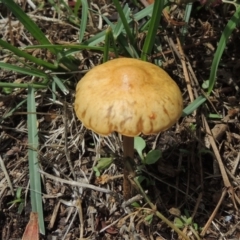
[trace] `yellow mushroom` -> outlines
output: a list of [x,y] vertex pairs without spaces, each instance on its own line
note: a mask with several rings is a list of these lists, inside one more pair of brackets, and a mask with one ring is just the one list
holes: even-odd
[[77,116],[81,121],[85,127],[101,135],[108,135],[113,132],[117,132],[123,135],[124,157],[129,157],[133,158],[133,137],[142,133],[146,135],[152,134],[156,134],[169,128],[178,120],[181,115],[183,106],[182,96],[178,86],[164,70],[153,64],[136,59],[126,58],[118,58],[95,67],[91,70],[81,79],[77,85],[74,107]]

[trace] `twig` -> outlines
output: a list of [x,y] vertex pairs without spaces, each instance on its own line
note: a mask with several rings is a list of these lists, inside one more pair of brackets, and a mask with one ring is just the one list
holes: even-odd
[[213,150],[213,151],[218,163],[223,180],[224,184],[224,185],[228,190],[228,192],[230,192],[235,209],[238,211],[238,210],[235,199],[237,198],[238,199],[230,182],[223,163],[219,152],[213,136],[208,124],[208,123],[204,115],[202,113],[202,120],[204,124],[206,132],[208,136],[210,144]]
[[193,212],[191,216],[192,219],[194,219],[195,215],[197,212],[197,210],[202,200],[202,194],[203,196],[202,192],[200,193],[199,193],[195,206]]
[[179,48],[179,52],[181,56],[181,60],[180,58],[183,68],[183,70],[184,74],[187,87],[188,92],[191,102],[195,101],[194,100],[193,92],[189,76],[187,71],[186,60],[184,54],[179,38],[178,37],[176,38],[178,47]]
[[[176,178],[176,182],[175,186],[176,184],[175,195],[175,204],[177,207],[178,203],[178,198],[179,190],[178,192],[179,186],[179,182],[180,178],[178,173],[177,175]],[[177,168],[178,170],[181,169],[182,163],[182,153],[180,153],[179,160],[178,159],[178,164]]]
[[13,196],[14,196],[14,192],[12,184],[8,173],[2,158],[1,157],[0,155],[0,167],[2,170],[8,183],[10,190],[10,191],[12,195]]
[[57,215],[60,205],[61,201],[57,201],[59,202],[56,204],[55,203],[54,209],[51,215],[51,218],[48,225],[48,229],[52,229],[55,223]]
[[123,202],[121,206],[123,209],[128,206],[134,202],[141,200],[143,198],[142,195],[139,194],[131,198],[126,201]]
[[222,238],[220,239],[227,240],[224,236],[220,229],[219,230],[219,226],[216,226],[218,225],[214,223],[216,222],[212,221],[213,226],[217,229]]
[[118,219],[116,220],[110,224],[103,228],[99,231],[101,233],[105,231],[106,230],[120,221],[120,219]]
[[235,199],[238,199],[237,195],[236,195],[232,186],[228,178],[228,176],[222,161],[222,159],[219,152],[216,144],[211,131],[209,127],[208,123],[204,115],[202,113],[202,120],[205,126],[206,133],[208,134],[209,141],[212,147],[213,151],[218,163],[221,174],[223,179],[224,185],[228,190],[230,192],[235,209],[238,211],[238,207],[237,207]]
[[147,195],[142,188],[137,179],[137,177],[136,176],[133,180],[138,187],[145,200],[149,205],[152,209],[156,216],[158,217],[164,222],[177,233],[184,239],[186,240],[190,240],[185,234],[170,221],[165,217],[158,211],[156,210],[156,206],[152,203]]
[[144,168],[141,170],[146,173],[152,177],[160,182],[161,182],[174,189],[178,191],[179,192],[180,192],[185,195],[186,195],[186,197],[194,201],[194,200],[190,195],[186,194],[186,192],[169,183],[156,176],[156,175],[148,171]]
[[[205,42],[214,41],[218,38],[214,37],[210,37],[212,38],[202,39],[198,40],[200,41],[193,43],[195,44],[191,44],[186,46],[182,46],[182,47],[184,50],[189,49],[193,49],[195,47],[205,43]],[[160,57],[163,55],[172,54],[172,50],[166,50],[161,52],[160,52],[152,55],[151,57],[152,59]],[[176,49],[178,48],[176,47],[175,47]]]
[[238,230],[239,225],[240,223],[240,221],[238,221],[235,225],[230,228],[227,233],[224,233],[224,236],[228,237],[232,236],[235,231]]
[[67,105],[65,100],[63,105],[64,107],[64,114],[63,118],[64,128],[64,137],[65,141],[64,142],[64,147],[65,155],[67,159],[68,164],[74,180],[76,180],[76,175],[73,167],[72,164],[70,157],[70,155],[68,149],[68,128],[69,130],[68,123]]
[[240,153],[239,151],[236,159],[235,159],[233,167],[231,172],[234,176],[239,165],[240,159]]
[[196,76],[192,67],[188,58],[189,57],[186,57],[187,61],[187,66],[189,74],[189,75],[191,79],[193,90],[195,97],[196,99],[199,95],[198,92],[201,88]]
[[209,127],[208,123],[204,115],[202,113],[202,120],[205,127],[206,133],[208,136],[209,141],[214,153],[219,165],[219,166],[222,176],[224,184],[225,187],[227,188],[231,187],[231,184],[229,180],[224,166],[219,152],[211,131]]
[[32,0],[27,0],[28,3],[33,10],[37,9],[36,8],[36,5],[34,4]]
[[57,177],[51,175],[39,169],[39,172],[44,175],[48,178],[52,179],[59,182],[71,185],[73,186],[86,188],[101,192],[107,193],[109,194],[114,193],[111,190],[103,188],[98,187],[91,184],[74,181],[71,181],[67,180]]
[[209,218],[207,222],[202,230],[202,232],[200,234],[201,237],[204,237],[205,234],[210,225],[214,218],[217,213],[218,210],[227,192],[227,188],[225,188],[222,193],[221,197],[213,212]]
[[80,238],[78,239],[83,239],[84,231],[84,226],[83,213],[82,206],[82,202],[81,198],[78,198],[76,204],[77,209],[79,214],[80,227],[79,231],[80,229]]
[[77,215],[78,211],[76,210],[71,221],[68,226],[64,235],[62,238],[64,240],[67,238],[67,234],[69,233],[70,229],[72,226],[75,219]]

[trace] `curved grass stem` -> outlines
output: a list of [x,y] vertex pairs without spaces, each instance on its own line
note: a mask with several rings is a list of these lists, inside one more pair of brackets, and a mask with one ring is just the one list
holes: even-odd
[[185,234],[170,221],[165,217],[158,211],[157,212],[156,207],[151,201],[147,195],[142,188],[140,184],[137,179],[137,177],[135,177],[134,180],[135,183],[143,196],[145,200],[149,205],[152,209],[157,217],[161,219],[163,221],[171,228],[177,233],[184,239],[186,240],[190,240]]

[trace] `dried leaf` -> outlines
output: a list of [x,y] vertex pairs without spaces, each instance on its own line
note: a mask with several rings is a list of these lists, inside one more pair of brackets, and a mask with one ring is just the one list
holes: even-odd
[[[113,226],[111,226],[105,230],[106,232],[112,235],[118,234],[118,230]],[[101,221],[101,224],[102,228],[105,228],[107,225],[105,221]]]
[[109,175],[105,174],[101,176],[96,178],[96,184],[100,185],[104,185],[104,184],[108,183],[111,178]]
[[39,235],[38,218],[38,214],[35,212],[31,212],[30,217],[30,219],[26,227],[23,235],[22,240],[39,240]]

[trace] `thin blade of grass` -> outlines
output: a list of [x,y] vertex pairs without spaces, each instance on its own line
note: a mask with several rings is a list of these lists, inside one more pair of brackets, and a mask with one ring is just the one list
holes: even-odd
[[[99,51],[104,52],[104,47],[98,46],[100,47],[96,46],[96,47],[91,45],[81,44],[82,45],[75,44],[71,44],[57,45],[51,44],[53,45],[46,44],[48,45],[40,45],[28,46],[23,49],[37,49],[35,48],[44,49],[49,49],[54,48],[59,50],[60,51],[66,49],[70,49],[60,53],[61,56],[67,56],[72,53],[79,52],[79,50],[84,50]],[[105,31],[103,31],[103,39],[104,40]]]
[[60,15],[62,15],[63,11],[64,11],[66,18],[67,16],[68,21],[74,24],[75,25],[79,25],[80,19],[79,21],[79,17],[75,14],[73,9],[69,6],[68,2],[64,0],[58,0],[58,2],[57,2],[54,0],[48,0],[48,1],[52,6],[56,12]]
[[139,29],[139,32],[143,32],[148,30],[150,22],[151,22],[151,19],[147,20]]
[[[1,0],[0,2],[4,3],[6,7],[10,10],[31,34],[32,36],[42,44],[51,44],[45,35],[35,23],[13,0]],[[55,52],[54,50],[53,52]]]
[[40,231],[43,235],[45,234],[45,230],[43,212],[42,199],[41,192],[42,194],[41,187],[41,179],[40,174],[38,170],[39,169],[38,160],[38,131],[37,126],[36,107],[34,89],[30,85],[28,89],[27,105],[27,109],[28,113],[27,117],[28,139],[28,155],[29,169],[30,187],[30,191],[32,210],[33,212],[37,212],[38,214],[39,225]]
[[[148,7],[142,10],[134,15],[133,14],[133,18],[134,19],[129,18],[128,20],[128,24],[132,22],[132,20],[139,21],[147,16],[151,16],[153,7],[154,6],[150,5]],[[86,45],[91,46],[95,46],[100,43],[104,41],[105,34],[105,30],[95,35],[83,43]],[[103,14],[103,18],[107,23],[111,27],[114,34],[114,37],[119,36],[122,31],[123,26],[122,21],[119,20],[117,24],[117,25],[112,24]],[[123,9],[124,14],[128,17],[130,15],[130,13],[127,8],[127,6],[126,5]],[[128,13],[129,15],[127,15]]]
[[[122,33],[124,29],[124,25],[121,19],[119,19],[119,20],[113,29],[113,34],[115,39]],[[130,10],[128,6],[129,5],[125,5],[123,9],[123,13],[126,19],[128,19],[128,26],[130,21],[131,23],[130,17],[129,19],[130,14]]]
[[5,41],[4,42],[1,38],[0,41],[0,46],[1,46],[6,49],[7,49],[15,54],[16,56],[24,58],[27,60],[31,61],[31,62],[44,67],[51,70],[55,70],[58,69],[58,66],[56,66],[50,63],[38,58],[34,57],[31,55],[13,46]]
[[183,20],[187,23],[181,28],[180,33],[181,31],[181,37],[184,38],[188,32],[188,29],[190,17],[192,10],[193,3],[188,3],[185,8],[184,16]]
[[118,37],[117,42],[118,40],[118,43],[121,47],[126,53],[128,55],[132,57],[133,58],[139,58],[139,56],[137,52],[133,46],[131,45],[129,45],[129,43],[124,35],[121,33]]
[[200,96],[197,98],[183,110],[182,117],[190,115],[191,113],[197,109],[198,109],[198,107],[202,105],[207,99],[203,96]]
[[69,91],[63,83],[64,82],[55,75],[52,75],[53,79],[53,80],[56,84],[60,90],[61,90],[64,95],[68,95],[69,93]]
[[236,9],[236,11],[229,21],[224,29],[219,42],[218,45],[214,58],[212,63],[211,70],[209,78],[209,82],[208,93],[209,95],[212,91],[216,81],[216,76],[219,64],[220,61],[223,53],[226,47],[227,41],[233,31],[240,22],[240,7],[239,5]]
[[28,75],[33,76],[34,76],[47,79],[48,77],[48,75],[41,71],[36,69],[30,69],[22,67],[15,66],[11,64],[0,62],[0,68],[1,68],[12,71]]
[[[115,39],[123,32],[124,26],[121,19],[120,18],[116,25],[115,23],[114,25],[111,21],[109,21],[107,17],[103,15],[102,17],[106,22],[112,29],[113,34]],[[87,40],[84,44],[90,46],[94,46],[104,41],[105,35],[105,30],[97,34],[91,38]],[[130,14],[130,10],[128,6],[129,5],[125,5],[123,9],[124,16],[128,19],[128,22],[130,22],[133,20],[129,19]]]
[[[127,36],[128,37],[131,44],[134,45],[134,37],[130,28],[129,25],[128,21],[118,0],[113,0],[114,4],[121,19],[123,25],[125,29]],[[127,5],[126,5],[127,7],[129,6]]]
[[[110,31],[110,42],[112,42],[112,46],[113,50],[114,53],[116,58],[120,57],[119,56],[116,44],[116,40],[115,39],[112,31]],[[111,51],[110,48],[109,51]]]
[[28,86],[35,87],[33,88],[40,89],[45,89],[47,86],[47,84],[43,83],[44,84],[36,83],[14,83],[0,82],[0,87],[3,88],[28,88]]
[[[51,44],[51,43],[47,38],[45,35],[37,25],[13,0],[0,0],[0,2],[3,2],[6,6],[17,18],[24,26],[37,41],[41,44]],[[60,59],[62,64],[68,68],[70,70],[76,70],[77,68],[70,60],[66,58],[64,59]],[[50,49],[51,53],[52,53],[56,55],[59,54],[59,53],[56,48],[52,48]],[[17,51],[15,49],[15,52],[13,51],[16,55],[19,55],[21,53],[16,54]],[[35,59],[36,60],[32,62],[40,61]],[[42,65],[43,63],[45,61],[42,61]],[[27,56],[26,54],[25,59]]]
[[81,43],[84,37],[85,32],[87,24],[88,14],[89,9],[88,8],[88,4],[87,0],[83,0],[81,1],[82,5],[82,12],[81,21],[80,28],[79,39],[79,43]]
[[51,88],[52,94],[52,98],[53,102],[56,102],[56,92],[57,94],[56,87],[56,83],[54,80],[52,83],[52,90]]
[[146,61],[148,56],[151,52],[152,51],[155,40],[156,34],[157,34],[157,30],[159,26],[159,24],[161,17],[162,12],[164,8],[164,1],[160,0],[154,2],[152,17],[149,25],[149,29],[144,43],[142,52],[141,57],[142,60]]
[[81,0],[77,0],[74,7],[74,14],[77,18],[78,15],[78,12],[81,6],[82,2]]
[[110,32],[112,31],[111,28],[112,27],[108,27],[106,31],[105,39],[105,43],[104,48],[105,48],[103,56],[103,63],[107,62],[109,57],[109,53],[110,41]]
[[12,116],[13,113],[17,110],[25,103],[26,103],[27,99],[24,99],[24,100],[17,104],[15,107],[11,108],[12,109],[8,112],[4,113],[4,114],[0,119],[0,123],[7,118],[11,116]]
[[90,47],[98,45],[98,44],[103,42],[105,37],[105,30],[103,31],[98,33],[94,35],[94,36],[83,42],[83,44],[88,46]]
[[148,6],[147,7],[140,11],[135,14],[134,15],[133,17],[135,21],[138,21],[148,16],[151,17],[152,15],[153,9],[153,5],[155,4],[152,4]]

